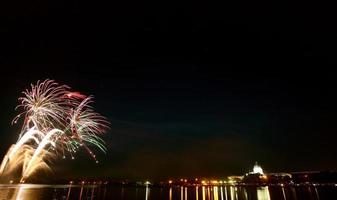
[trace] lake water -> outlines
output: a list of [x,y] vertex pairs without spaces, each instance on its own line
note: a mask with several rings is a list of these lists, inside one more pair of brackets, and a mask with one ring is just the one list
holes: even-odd
[[58,200],[68,200],[72,199],[77,200],[155,200],[248,200],[252,199],[265,200],[314,200],[337,199],[337,186],[303,186],[291,187],[271,186],[259,187],[247,186],[243,187],[225,186],[210,186],[188,187],[134,187],[128,186],[124,187],[120,186],[75,186],[69,187],[69,185],[40,185],[27,184],[23,185],[0,185],[0,200]]

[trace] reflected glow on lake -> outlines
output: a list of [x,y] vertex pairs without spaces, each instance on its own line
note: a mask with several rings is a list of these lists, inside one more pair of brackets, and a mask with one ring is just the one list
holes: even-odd
[[320,186],[316,187],[312,186],[266,186],[262,187],[248,186],[205,186],[185,187],[181,186],[171,187],[156,187],[108,186],[104,185],[100,186],[84,185],[44,185],[22,184],[20,185],[0,185],[0,200],[74,200],[105,200],[109,199],[120,200],[256,200],[288,200],[327,199],[337,199],[337,187],[333,186]]

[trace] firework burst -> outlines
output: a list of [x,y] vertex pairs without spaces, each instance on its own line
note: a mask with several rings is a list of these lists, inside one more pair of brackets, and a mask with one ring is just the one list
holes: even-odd
[[95,112],[91,105],[93,102],[93,97],[84,95],[78,92],[70,91],[70,87],[66,85],[61,85],[52,80],[41,81],[37,81],[36,86],[32,84],[30,89],[23,92],[23,96],[19,98],[20,104],[15,108],[22,111],[14,118],[12,123],[16,125],[21,118],[23,122],[22,128],[17,143],[10,148],[3,161],[0,167],[0,174],[14,170],[13,163],[21,163],[22,167],[22,182],[39,169],[44,168],[49,168],[45,161],[50,157],[56,157],[61,153],[64,159],[68,153],[72,159],[79,148],[84,148],[94,160],[98,163],[96,156],[90,148],[90,146],[94,146],[106,153],[106,150],[103,139],[99,136],[107,131],[109,124],[105,117]]

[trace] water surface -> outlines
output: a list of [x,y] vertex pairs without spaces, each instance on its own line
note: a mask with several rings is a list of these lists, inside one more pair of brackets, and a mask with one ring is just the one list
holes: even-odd
[[68,200],[72,199],[77,200],[156,200],[256,200],[314,200],[337,199],[337,187],[335,186],[279,186],[266,186],[262,187],[248,186],[210,186],[188,187],[136,187],[128,186],[124,187],[120,186],[92,185],[71,185],[44,185],[24,184],[22,185],[0,185],[0,200]]

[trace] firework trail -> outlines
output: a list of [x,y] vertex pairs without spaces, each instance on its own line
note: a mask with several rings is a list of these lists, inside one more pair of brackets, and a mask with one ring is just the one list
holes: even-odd
[[58,129],[54,129],[47,133],[46,135],[42,140],[35,151],[34,152],[33,156],[32,156],[27,164],[28,165],[24,165],[23,170],[23,175],[22,180],[23,180],[29,176],[36,168],[35,166],[40,164],[41,157],[43,158],[43,156],[39,156],[43,153],[43,151],[47,145],[51,144],[54,148],[55,146],[55,142],[51,139],[53,135],[58,133],[62,133],[64,132]]
[[61,85],[52,80],[48,79],[44,81],[37,81],[36,85],[31,84],[31,88],[24,91],[19,99],[20,104],[15,108],[22,111],[12,120],[14,125],[22,118],[23,123],[17,143],[13,145],[5,156],[0,167],[0,175],[7,173],[17,167],[17,163],[22,164],[22,182],[38,170],[43,168],[48,169],[49,167],[46,161],[51,157],[56,157],[61,153],[64,159],[68,153],[73,158],[79,148],[84,148],[94,160],[98,163],[96,156],[89,147],[94,146],[106,153],[104,142],[100,135],[105,133],[109,129],[109,124],[105,117],[95,112],[91,105],[93,102],[93,97],[84,95],[78,92],[70,91],[70,87],[66,85]]

